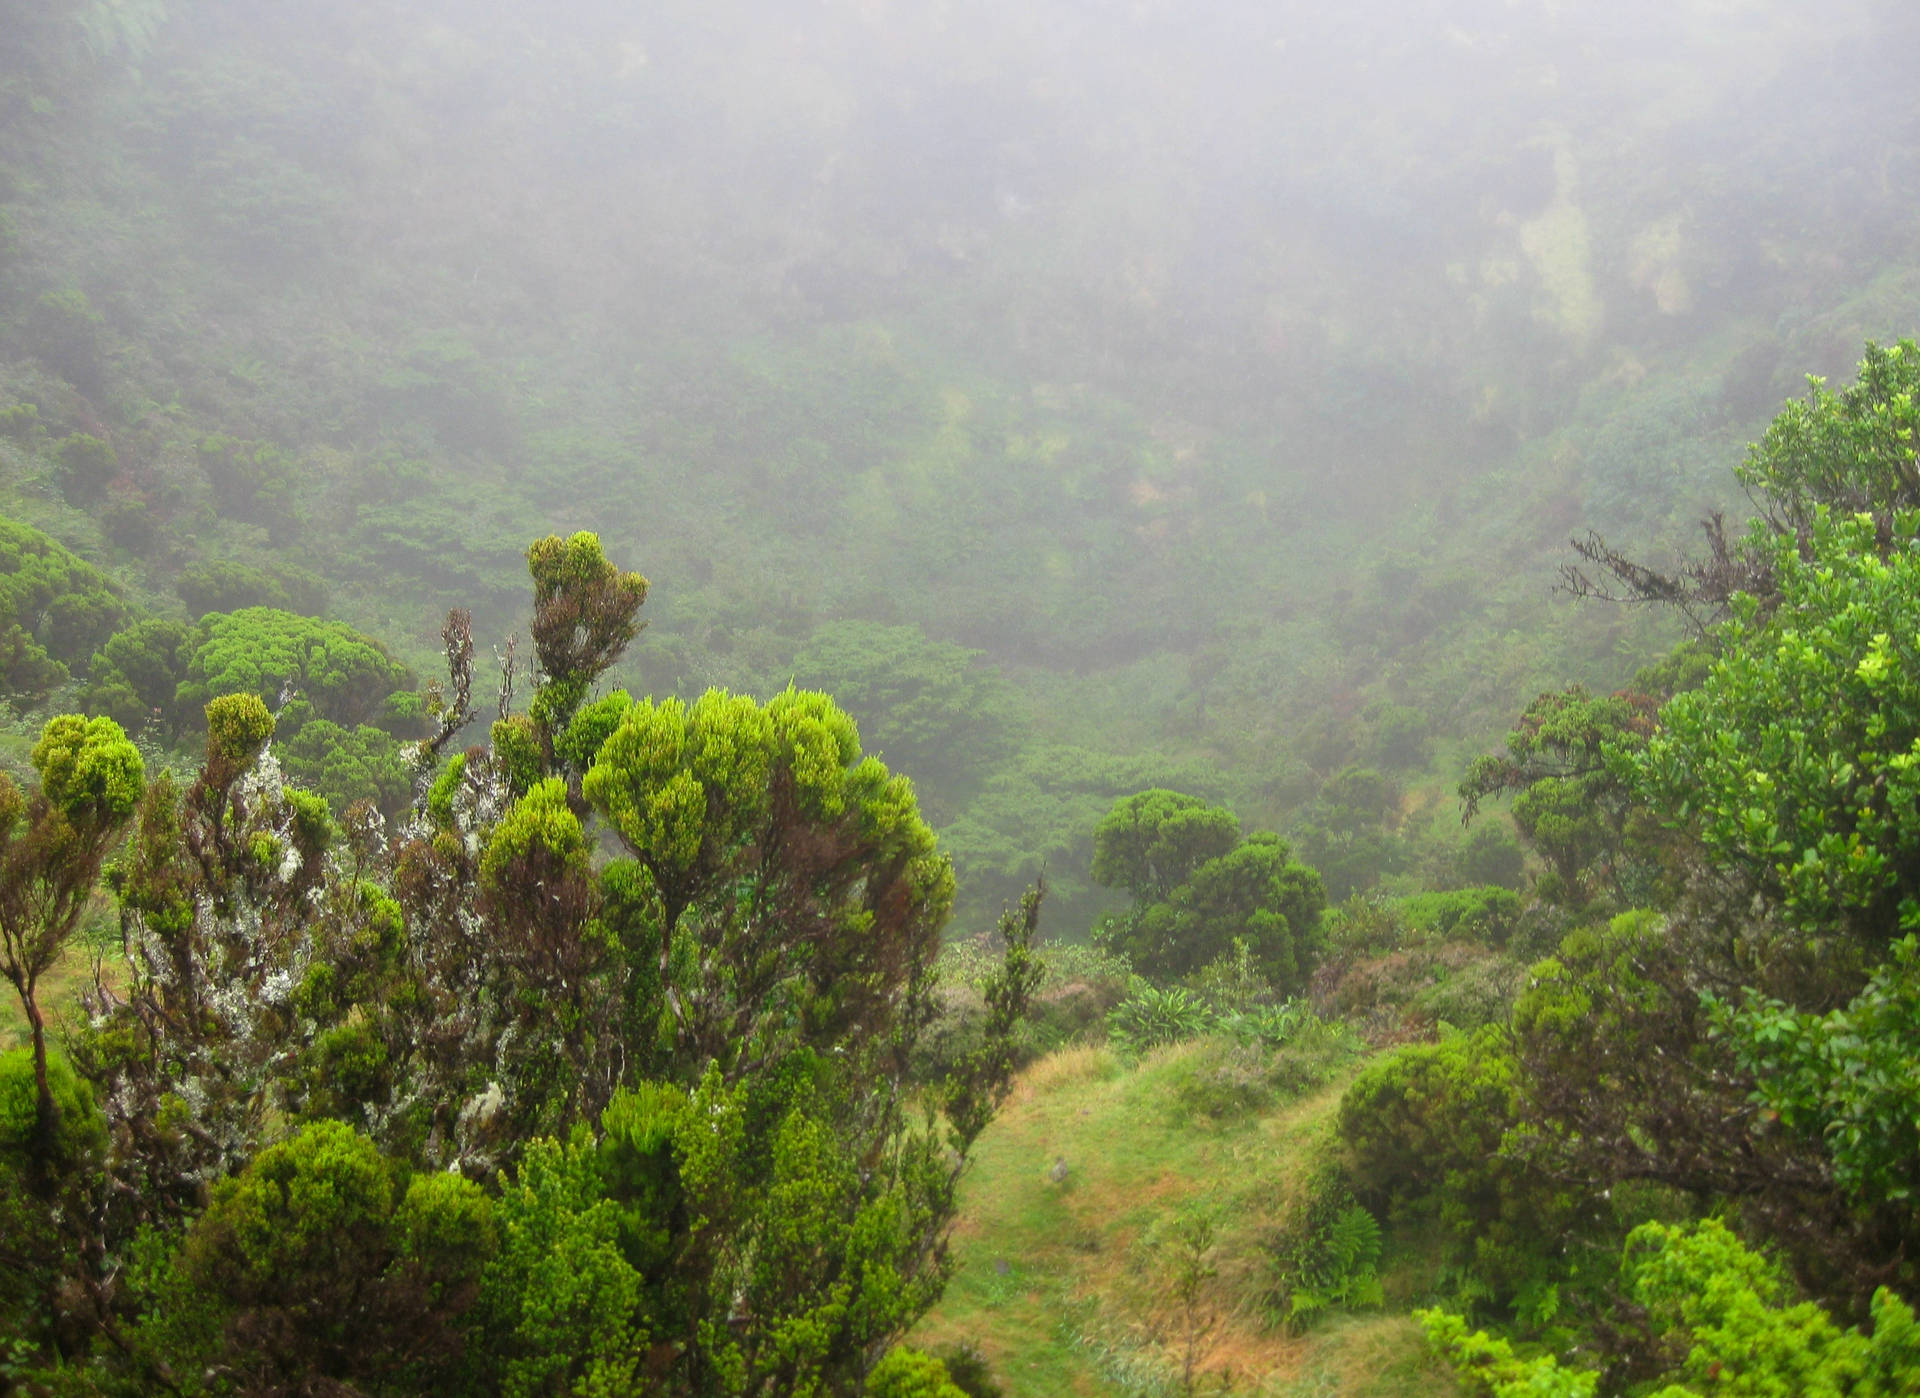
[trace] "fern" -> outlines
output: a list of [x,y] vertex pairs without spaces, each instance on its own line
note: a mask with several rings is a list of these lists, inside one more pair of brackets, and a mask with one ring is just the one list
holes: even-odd
[[1306,1330],[1318,1314],[1331,1309],[1356,1309],[1383,1305],[1385,1295],[1376,1270],[1382,1246],[1382,1231],[1373,1214],[1357,1202],[1337,1175],[1323,1170],[1298,1221],[1275,1244],[1276,1297],[1280,1319],[1295,1334]]
[[1342,1211],[1335,1219],[1327,1237],[1327,1251],[1335,1269],[1345,1276],[1364,1270],[1371,1271],[1376,1264],[1380,1253],[1382,1237],[1379,1223],[1367,1209],[1356,1203]]

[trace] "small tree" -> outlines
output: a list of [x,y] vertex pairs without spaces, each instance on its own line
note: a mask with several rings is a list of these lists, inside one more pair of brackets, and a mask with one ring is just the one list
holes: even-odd
[[65,715],[49,720],[30,755],[41,784],[30,796],[22,794],[11,778],[0,773],[0,970],[19,997],[29,1025],[42,1142],[53,1140],[59,1111],[48,1077],[45,1018],[38,1000],[38,981],[58,960],[80,922],[106,856],[120,836],[138,804],[144,784],[144,764],[136,748],[112,719]]
[[1263,977],[1288,989],[1302,984],[1310,968],[1325,895],[1318,873],[1292,858],[1287,841],[1268,831],[1240,838],[1238,819],[1229,811],[1172,791],[1151,790],[1118,800],[1095,834],[1094,881],[1124,888],[1135,897],[1131,912],[1104,934],[1143,975],[1174,978],[1192,973],[1244,941]]

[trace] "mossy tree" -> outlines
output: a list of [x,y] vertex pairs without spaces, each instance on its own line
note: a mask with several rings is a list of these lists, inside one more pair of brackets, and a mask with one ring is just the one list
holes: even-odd
[[[1010,1083],[1018,1027],[1036,979],[1037,895],[1006,921],[1007,962],[989,987],[989,1032],[916,1113],[908,1060],[932,1012],[932,970],[954,883],[906,781],[862,753],[854,723],[824,695],[789,691],[764,704],[714,691],[691,706],[583,693],[637,628],[638,576],[612,570],[589,535],[531,556],[545,647],[536,711],[495,730],[535,741],[473,748],[451,760],[397,838],[366,808],[332,821],[320,801],[284,784],[267,746],[274,720],[257,693],[227,695],[210,704],[207,762],[186,793],[155,783],[122,879],[129,984],[95,999],[98,1022],[76,1050],[111,1106],[109,1171],[139,1208],[109,1213],[112,1228],[192,1219],[203,1180],[232,1175],[171,1265],[182,1329],[143,1331],[149,1361],[183,1372],[216,1360],[281,1374],[302,1363],[346,1375],[338,1334],[361,1304],[339,1289],[350,1272],[374,1332],[397,1335],[381,1296],[412,1296],[390,1225],[346,1226],[352,1257],[298,1254],[301,1170],[272,1140],[287,1123],[323,1123],[328,1137],[297,1137],[344,1170],[340,1187],[389,1172],[360,1191],[372,1220],[408,1168],[460,1174],[498,1189],[499,1242],[482,1267],[458,1369],[483,1391],[542,1392],[563,1381],[691,1394],[856,1393],[871,1365],[940,1292],[960,1166]],[[471,642],[453,621],[447,646],[458,696]],[[441,1361],[397,1339],[380,1364]],[[623,845],[626,858],[595,858],[601,829]],[[102,1373],[125,1366],[97,1350]]]

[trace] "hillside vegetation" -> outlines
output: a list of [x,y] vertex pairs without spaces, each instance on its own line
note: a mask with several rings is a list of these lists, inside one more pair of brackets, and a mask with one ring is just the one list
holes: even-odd
[[514,0],[0,0],[0,1398],[613,1398],[992,1398],[996,1395],[1456,1394],[1463,1398],[1883,1398],[1920,1392],[1920,236],[1920,10],[1902,0],[1519,0],[1343,5]]

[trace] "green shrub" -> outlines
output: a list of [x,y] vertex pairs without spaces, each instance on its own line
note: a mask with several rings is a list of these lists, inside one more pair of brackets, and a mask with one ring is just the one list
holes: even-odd
[[66,678],[70,667],[81,663],[109,638],[126,617],[126,607],[107,578],[50,537],[26,525],[0,517],[0,692],[31,696],[44,693]]
[[1370,1064],[1349,1088],[1340,1105],[1337,1130],[1346,1149],[1351,1181],[1357,1195],[1397,1225],[1438,1225],[1453,1264],[1466,1268],[1496,1297],[1513,1297],[1551,1272],[1577,1216],[1573,1197],[1501,1150],[1505,1135],[1517,1123],[1516,1066],[1504,1030],[1491,1026],[1473,1033],[1455,1033],[1437,1043],[1404,1046]]
[[1378,1221],[1353,1196],[1336,1169],[1322,1165],[1311,1178],[1306,1199],[1270,1243],[1273,1286],[1270,1299],[1273,1310],[1290,1331],[1298,1333],[1308,1328],[1317,1316],[1330,1309],[1349,1309],[1380,1306],[1385,1300],[1377,1269],[1383,1237]]
[[1504,946],[1517,924],[1523,908],[1523,899],[1510,889],[1493,885],[1442,892],[1421,893],[1401,900],[1401,911],[1409,928],[1441,940],[1464,940],[1495,947]]
[[889,1351],[869,1373],[864,1389],[867,1398],[968,1398],[967,1392],[951,1382],[946,1364],[937,1357],[900,1345]]
[[1139,1055],[1159,1046],[1195,1038],[1211,1030],[1216,1020],[1206,1003],[1198,994],[1183,987],[1159,988],[1140,980],[1126,999],[1116,1006],[1107,1016],[1108,1041],[1123,1054]]
[[224,694],[251,693],[275,704],[288,685],[307,698],[319,716],[349,728],[375,719],[394,690],[412,686],[412,676],[378,642],[339,622],[309,618],[270,608],[252,607],[230,614],[212,614],[201,621],[203,639],[191,655],[179,695],[181,704],[197,705]]

